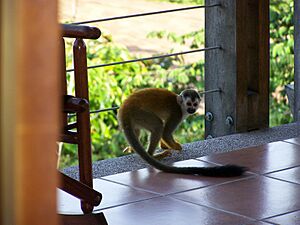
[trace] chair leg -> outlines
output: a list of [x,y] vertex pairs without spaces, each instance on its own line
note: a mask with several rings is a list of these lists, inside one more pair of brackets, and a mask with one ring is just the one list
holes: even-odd
[[61,189],[72,195],[77,198],[83,200],[90,205],[94,206],[98,206],[100,203],[102,199],[102,194],[96,191],[90,187],[66,175],[60,172],[59,173],[60,179],[61,181],[59,187]]
[[[78,118],[78,130],[77,128],[79,143],[78,142],[79,173],[79,178],[81,182],[92,188],[93,188],[92,164],[91,153],[90,125],[89,114],[89,113],[90,112],[84,112],[79,114],[77,118]],[[89,213],[93,211],[93,206],[83,201],[82,200],[81,207],[84,213]]]

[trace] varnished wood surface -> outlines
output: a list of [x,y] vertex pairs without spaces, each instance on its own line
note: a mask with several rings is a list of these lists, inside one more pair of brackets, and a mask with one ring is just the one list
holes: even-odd
[[68,24],[63,24],[62,27],[62,35],[65,37],[75,38],[92,39],[96,39],[100,37],[101,33],[99,29],[95,27],[85,26],[79,25],[81,26]]
[[[1,47],[1,53],[5,62],[5,73],[1,75],[1,93],[5,94],[6,109],[1,108],[1,115],[5,116],[5,126],[1,128],[1,136],[6,138],[1,139],[1,166],[4,170],[6,179],[5,193],[1,196],[6,196],[5,205],[1,210],[5,218],[0,223],[22,225],[20,224],[40,225],[42,221],[47,221],[47,225],[58,225],[58,218],[56,212],[56,188],[57,184],[56,157],[55,150],[59,127],[59,60],[58,47],[59,27],[57,23],[57,1],[49,1],[45,6],[45,1],[19,0],[3,0],[0,5],[5,6],[1,12],[1,16],[5,21],[5,31],[1,28],[1,36],[5,34],[5,41],[3,45],[7,46],[5,52]],[[4,164],[2,160],[7,160]],[[3,100],[1,95],[1,104]]]

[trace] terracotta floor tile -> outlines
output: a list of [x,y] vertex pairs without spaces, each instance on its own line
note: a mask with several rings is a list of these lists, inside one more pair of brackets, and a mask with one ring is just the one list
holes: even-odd
[[[204,187],[210,185],[221,183],[237,179],[241,179],[243,177],[233,178],[215,178],[199,176],[191,175],[173,174],[161,172],[155,169],[149,168],[135,171],[124,173],[103,177],[105,179],[117,182],[128,185],[134,187],[139,188],[153,192],[163,194],[167,194],[184,191],[196,188]],[[176,166],[214,166],[214,165],[196,160],[188,160],[175,163]]]
[[282,225],[299,225],[300,223],[300,211],[295,211],[297,212],[294,212],[286,214],[276,217],[270,218],[272,219],[268,219],[265,221],[269,222]]
[[296,137],[298,138],[294,138],[285,140],[285,142],[287,142],[295,144],[300,145],[300,137]]
[[248,148],[241,150],[207,156],[199,158],[201,160],[221,164],[236,164],[248,167],[252,172],[261,173],[266,173],[273,172],[291,167],[300,166],[300,146],[284,142],[276,142],[256,147]]
[[293,168],[277,172],[269,174],[267,175],[270,177],[272,177],[288,181],[295,183],[300,184],[300,167],[296,167],[294,168]]
[[157,198],[140,202],[104,210],[104,214],[109,225],[180,225],[234,225],[247,224],[251,222],[249,219],[229,214],[219,211],[201,206],[199,206],[166,197],[160,197],[162,198]]
[[[132,188],[106,181],[98,179],[94,179],[94,188],[101,193],[103,197],[102,201],[99,206],[95,207],[94,211],[108,207],[114,206],[130,202],[132,202],[152,198],[158,196],[154,194],[142,191],[136,190]],[[82,214],[80,207],[80,201],[76,198],[61,190],[58,190],[58,212],[62,214]]]
[[176,194],[171,196],[198,204],[204,205],[215,208],[233,212],[249,217],[260,220],[266,218],[293,211],[300,209],[300,190],[299,185],[285,182],[270,178],[259,176],[233,182],[204,188],[184,193]]

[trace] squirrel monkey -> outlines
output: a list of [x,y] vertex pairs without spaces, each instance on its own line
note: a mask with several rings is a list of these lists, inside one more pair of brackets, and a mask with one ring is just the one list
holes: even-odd
[[[184,90],[178,95],[168,90],[156,88],[146,88],[138,91],[129,96],[124,102],[120,108],[118,114],[118,120],[128,142],[130,146],[127,150],[131,150],[132,149],[141,156],[144,160],[157,169],[166,172],[184,174],[196,174],[206,176],[213,176],[226,177],[242,175],[247,169],[244,167],[234,165],[230,165],[210,167],[177,167],[165,165],[157,160],[162,158],[171,154],[169,149],[180,150],[182,149],[181,145],[175,141],[172,134],[183,119],[190,115],[194,114],[198,110],[200,101],[200,96],[196,90],[188,89]],[[146,151],[139,141],[139,137],[140,129],[144,129],[150,132],[149,144]],[[160,141],[161,147],[165,150],[161,153],[154,154],[156,147]]]

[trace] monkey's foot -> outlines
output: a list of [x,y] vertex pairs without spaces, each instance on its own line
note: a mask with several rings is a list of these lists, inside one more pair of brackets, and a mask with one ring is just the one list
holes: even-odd
[[180,145],[178,142],[174,142],[176,143],[172,144],[171,148],[172,146],[172,149],[179,151],[183,150],[182,149],[181,143]]
[[160,145],[161,149],[170,149],[170,148],[163,140],[162,138],[160,141]]
[[123,153],[130,154],[128,153],[133,153],[134,151],[134,149],[130,146],[126,147],[123,151]]
[[164,159],[164,158],[172,155],[171,151],[169,150],[164,150],[164,151],[154,154],[153,157],[158,160]]
[[182,148],[181,144],[173,140],[174,141],[170,141],[168,142],[163,139],[160,140],[160,145],[162,149],[166,149],[180,151],[182,150]]
[[171,142],[166,142],[165,140],[161,139],[160,144],[161,148],[164,149],[171,149],[169,150],[173,149],[171,150],[181,151],[182,149],[181,143],[180,145],[179,143],[175,141]]

